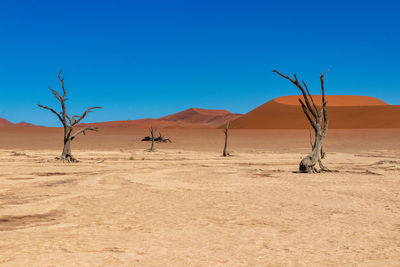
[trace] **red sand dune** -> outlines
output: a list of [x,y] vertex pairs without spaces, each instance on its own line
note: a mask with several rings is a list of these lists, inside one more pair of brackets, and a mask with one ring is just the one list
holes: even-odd
[[234,114],[225,110],[214,110],[194,108],[191,108],[184,111],[156,119],[124,120],[126,121],[115,121],[96,123],[84,123],[79,125],[80,127],[95,126],[105,128],[146,128],[150,126],[160,128],[216,128],[220,125],[225,123],[230,120],[233,120],[241,116],[241,114]]
[[[358,128],[400,128],[400,105],[390,105],[378,99],[364,96],[327,96],[328,108],[329,128],[343,129]],[[258,107],[232,122],[231,127],[235,129],[305,129],[310,127],[297,99],[300,96],[287,96],[272,100]],[[316,104],[321,104],[320,96],[315,96]]]
[[6,119],[0,118],[0,126],[17,127],[32,127],[37,125],[34,125],[26,122],[22,122],[18,123],[15,124],[7,120]]
[[36,125],[22,121],[23,122],[21,122],[14,124],[14,126],[21,127],[35,127]]
[[1,118],[0,119],[0,126],[13,126],[14,124],[5,119]]

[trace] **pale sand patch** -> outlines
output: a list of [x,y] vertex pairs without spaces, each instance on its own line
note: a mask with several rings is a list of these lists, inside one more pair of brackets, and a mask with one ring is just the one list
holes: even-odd
[[[11,144],[14,150],[0,150],[0,266],[250,266],[341,266],[345,265],[376,266],[399,266],[400,259],[400,150],[384,147],[377,149],[364,143],[365,150],[360,149],[362,142],[342,150],[339,140],[332,140],[325,165],[341,172],[312,175],[294,173],[301,157],[308,148],[307,134],[301,139],[289,139],[301,149],[286,147],[283,152],[267,148],[263,140],[255,144],[244,138],[250,145],[233,137],[231,144],[235,157],[220,158],[220,143],[208,145],[207,139],[199,144],[200,137],[194,136],[169,146],[163,146],[155,153],[144,152],[143,148],[119,147],[123,142],[118,140],[114,150],[100,149],[86,151],[77,149],[80,143],[74,144],[73,152],[82,163],[66,164],[53,161],[59,150],[37,150],[20,149],[17,144]],[[206,146],[198,151],[179,148],[195,140],[194,146]],[[224,134],[214,131],[211,139]]]

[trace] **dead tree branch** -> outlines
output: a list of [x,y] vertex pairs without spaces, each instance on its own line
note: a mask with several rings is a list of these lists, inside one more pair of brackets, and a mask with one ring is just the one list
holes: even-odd
[[158,142],[164,143],[171,142],[170,138],[165,138],[163,134],[159,131],[159,137],[155,138],[155,141]]
[[81,129],[77,131],[74,135],[72,135],[70,139],[71,139],[71,141],[75,138],[80,134],[86,135],[86,131],[94,131],[98,132],[98,127],[87,127],[82,129]]

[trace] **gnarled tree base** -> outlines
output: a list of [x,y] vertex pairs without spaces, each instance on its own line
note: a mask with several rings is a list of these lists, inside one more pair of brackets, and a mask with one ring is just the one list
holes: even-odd
[[75,158],[70,154],[65,154],[67,155],[62,155],[58,157],[56,157],[56,159],[61,161],[63,162],[72,163],[76,163],[80,161]]
[[335,170],[331,170],[324,166],[321,161],[322,160],[318,159],[319,169],[316,166],[316,160],[314,160],[313,161],[312,156],[309,155],[301,160],[299,167],[299,172],[304,173],[312,173],[331,172],[338,172]]
[[306,156],[308,157],[303,158],[300,163],[299,167],[299,171],[303,173],[314,173],[316,172],[315,163],[312,159],[312,157],[310,156]]

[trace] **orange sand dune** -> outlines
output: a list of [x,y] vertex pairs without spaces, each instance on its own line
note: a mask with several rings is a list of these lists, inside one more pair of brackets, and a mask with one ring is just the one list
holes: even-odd
[[124,120],[126,121],[115,121],[96,123],[88,123],[80,124],[81,127],[94,126],[105,128],[146,128],[151,126],[161,128],[215,128],[222,124],[223,124],[230,120],[238,118],[242,114],[234,114],[225,110],[214,110],[194,108],[191,108],[184,111],[156,119]]
[[31,127],[38,126],[36,125],[22,121],[23,122],[21,122],[14,124],[14,126],[21,127]]
[[[329,106],[370,106],[389,105],[382,100],[372,97],[366,96],[344,95],[327,95],[326,99]],[[300,105],[298,100],[299,96],[297,95],[293,95],[289,96],[285,96],[279,97],[273,100],[281,104],[292,105]],[[322,105],[321,95],[313,95],[314,100],[316,105]]]
[[217,126],[225,122],[233,117],[240,116],[242,114],[233,114],[226,110],[212,110],[206,109],[192,108],[187,110],[180,112],[167,116],[160,118],[160,120],[173,121],[182,123],[187,124],[200,124],[213,125]]
[[[378,99],[369,97],[353,96],[327,96],[328,102],[329,128],[345,129],[358,128],[400,128],[400,105],[389,105]],[[298,96],[289,96],[272,100],[260,106],[232,122],[230,127],[238,129],[304,129],[310,127],[297,100]],[[319,100],[320,105],[320,96],[316,96],[315,100]]]

